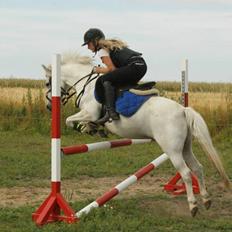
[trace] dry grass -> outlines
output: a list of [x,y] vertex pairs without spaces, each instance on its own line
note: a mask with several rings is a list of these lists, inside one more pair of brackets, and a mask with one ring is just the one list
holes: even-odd
[[[23,121],[24,120],[27,125],[38,121],[38,118],[45,118],[48,122],[49,116],[45,106],[45,95],[46,89],[44,88],[43,81],[29,81],[23,80],[21,83],[18,79],[16,83],[9,81],[0,81],[0,105],[1,121],[4,121],[4,127],[0,122],[0,128],[9,128],[9,125],[17,126],[19,121]],[[221,84],[191,83],[191,87],[189,93],[189,106],[193,107],[197,111],[203,116],[208,125],[212,135],[216,134],[225,128],[231,127],[232,123],[232,85],[228,84],[229,85]],[[159,83],[159,89],[166,89],[164,96],[181,103],[181,94],[179,89],[180,85],[178,82],[174,83],[173,88],[171,83],[161,82],[163,83]],[[65,108],[63,117],[73,114],[76,110],[72,101]],[[17,87],[12,87],[16,85]]]
[[11,78],[9,79],[0,79],[0,87],[15,88],[15,87],[32,88],[43,88],[45,85],[45,80],[37,80],[23,79]]
[[[1,87],[0,90],[0,99],[4,100],[5,103],[12,103],[20,105],[22,105],[23,102],[27,95],[29,90],[28,88],[18,87],[13,87],[15,88],[9,87]],[[31,95],[33,100],[39,96],[41,90],[39,89],[32,88],[31,90],[30,88]],[[43,90],[44,94],[45,96],[45,90]]]
[[[231,127],[232,127],[232,93],[230,92],[191,92],[193,93],[189,93],[189,106],[190,106],[196,110],[202,115],[206,122],[209,128],[212,135],[215,135],[224,129]],[[179,102],[181,102],[181,97],[179,92],[166,92],[165,96],[170,98]]]
[[[201,108],[210,109],[215,109],[219,107],[220,107],[225,110],[227,109],[228,100],[231,99],[232,99],[232,93],[218,92],[220,93],[210,92],[190,92],[189,95],[189,106],[193,107],[195,109],[203,109]],[[165,95],[165,96],[174,100],[180,102],[181,96],[180,92],[167,92]]]
[[[189,95],[189,106],[190,106],[196,109],[202,108],[211,109],[215,109],[219,107],[220,107],[225,110],[227,109],[228,100],[232,98],[232,93],[228,93],[220,92],[217,93],[213,92],[190,92]],[[33,101],[40,95],[41,89],[39,89],[33,88],[29,90],[28,88],[20,87],[14,87],[16,88],[8,87],[1,87],[0,90],[0,99],[4,100],[5,103],[11,103],[22,104],[24,99],[27,97],[29,91],[31,92],[31,96]],[[180,102],[181,96],[180,92],[166,92],[164,96],[172,99],[178,102]],[[46,90],[42,88],[42,93],[45,95]]]

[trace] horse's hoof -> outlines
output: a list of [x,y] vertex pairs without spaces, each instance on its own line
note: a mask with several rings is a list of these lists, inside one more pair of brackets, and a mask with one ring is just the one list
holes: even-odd
[[97,130],[92,130],[86,133],[90,135],[93,136],[97,133]]
[[212,202],[210,199],[209,199],[205,201],[204,204],[204,205],[207,211],[211,206]]
[[198,211],[198,207],[196,206],[191,209],[191,213],[192,217],[195,217]]
[[74,122],[72,127],[73,129],[74,130],[80,133],[81,132],[80,128],[80,124],[76,122]]
[[99,130],[98,133],[101,138],[108,138],[108,136],[104,130]]

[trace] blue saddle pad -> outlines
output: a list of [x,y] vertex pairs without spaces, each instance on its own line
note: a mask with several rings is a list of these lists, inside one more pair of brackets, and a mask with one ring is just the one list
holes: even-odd
[[140,96],[142,95],[137,95],[128,91],[124,91],[117,99],[116,102],[116,111],[120,114],[126,117],[129,117],[138,111],[137,110],[153,95]]
[[[153,95],[147,95],[145,96],[137,95],[126,90],[127,91],[123,91],[117,99],[115,104],[116,108],[116,111],[120,114],[126,117],[129,117],[136,113],[139,108]],[[100,99],[97,96],[95,91],[95,99],[101,103]]]

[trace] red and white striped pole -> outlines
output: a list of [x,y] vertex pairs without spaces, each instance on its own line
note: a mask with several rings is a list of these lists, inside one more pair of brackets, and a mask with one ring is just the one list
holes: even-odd
[[95,143],[87,144],[83,144],[71,146],[63,147],[61,149],[63,155],[70,155],[84,153],[102,149],[110,149],[118,147],[127,146],[131,145],[136,144],[148,143],[152,141],[152,139],[119,139],[121,140],[105,141]]
[[182,78],[181,85],[182,101],[182,105],[186,107],[188,107],[188,61],[189,60],[185,59],[182,64],[181,67],[181,80]]
[[58,54],[53,57],[52,70],[52,116],[51,147],[51,177],[52,187],[55,191],[60,192],[60,183],[61,179],[60,175],[61,171],[61,154],[60,156],[61,141],[60,136],[61,138],[60,127],[60,81],[61,67],[60,69],[61,56]]
[[[61,189],[61,142],[60,135],[61,137],[60,120],[60,96],[61,88],[60,90],[61,68],[61,55],[57,54],[53,56],[52,63],[52,115],[51,146],[51,193],[38,209],[32,214],[32,218],[37,225],[41,225],[45,224],[49,222],[60,221],[65,221],[69,223],[75,222],[77,219],[75,216],[75,211],[70,208],[70,207],[63,197],[60,191]],[[63,211],[64,215],[61,215],[61,211]]]
[[87,214],[94,208],[100,207],[124,190],[134,183],[138,181],[141,178],[168,159],[168,157],[165,153],[160,156],[144,167],[139,170],[135,173],[120,183],[109,191],[104,194],[100,197],[85,207],[76,213],[77,218],[80,218],[83,214]]
[[[182,101],[182,105],[187,108],[189,103],[188,98],[188,60],[186,59],[182,61],[181,68],[181,89]],[[166,184],[164,186],[164,190],[174,195],[178,195],[186,193],[186,189],[184,183],[179,184],[177,183],[181,180],[181,176],[178,172],[174,177],[172,177],[170,181]],[[197,179],[193,174],[192,176],[192,184],[194,193],[197,194],[199,193],[199,187]]]

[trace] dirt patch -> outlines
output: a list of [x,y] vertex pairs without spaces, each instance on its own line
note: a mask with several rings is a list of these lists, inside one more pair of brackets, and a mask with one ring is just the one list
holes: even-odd
[[[122,199],[140,196],[159,196],[155,201],[151,200],[142,201],[140,204],[147,210],[150,208],[155,208],[159,209],[159,213],[162,214],[162,208],[164,214],[185,216],[189,216],[188,204],[187,204],[185,196],[175,196],[169,195],[163,191],[163,184],[167,182],[168,177],[159,177],[145,176],[142,181],[139,181],[124,191],[116,197]],[[62,194],[68,202],[82,201],[85,200],[91,201],[99,197],[114,186],[120,183],[126,177],[109,177],[101,178],[81,177],[78,181],[68,180],[62,180]],[[11,188],[0,188],[0,207],[16,207],[29,205],[32,206],[37,206],[41,204],[50,193],[50,188],[26,187],[13,187]],[[213,202],[212,209],[206,213],[209,214],[213,217],[217,217],[219,211],[220,212],[220,216],[227,217],[231,215],[232,201],[232,193],[225,191],[222,183],[215,184],[211,181],[207,181]],[[201,211],[203,213],[207,211],[202,206],[199,194],[197,197]],[[48,182],[46,186],[50,186]]]
[[9,188],[0,188],[0,197],[1,195],[0,203],[0,207],[17,207],[27,205],[32,205],[39,202],[41,202],[46,199],[44,198],[49,195],[50,190],[49,188],[45,188],[27,187],[13,187]]
[[[88,199],[93,199],[93,200],[112,188],[114,186],[120,183],[126,177],[111,177],[99,178],[83,177],[78,180],[74,182],[73,180],[66,180],[62,181],[62,193],[67,201],[72,202],[78,201],[82,201]],[[37,204],[42,201],[48,196],[50,192],[50,188],[26,187],[14,187],[10,188],[0,188],[0,207],[16,207],[26,205],[33,205]],[[126,198],[137,195],[144,195],[161,194],[163,190],[162,189],[162,185],[166,182],[167,178],[157,178],[148,176],[143,179],[143,181],[139,181],[131,186],[118,196],[118,198]],[[48,184],[45,186],[49,186],[49,182]]]

